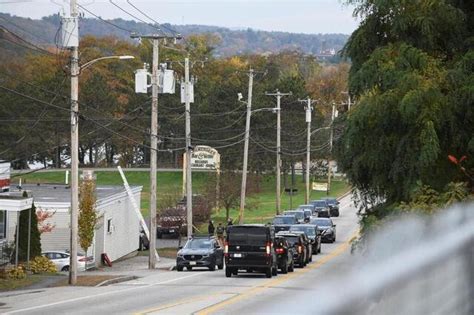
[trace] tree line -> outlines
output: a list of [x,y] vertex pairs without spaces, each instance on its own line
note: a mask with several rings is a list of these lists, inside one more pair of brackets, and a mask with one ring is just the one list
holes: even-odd
[[[248,55],[219,58],[214,57],[216,38],[210,35],[193,35],[171,49],[162,44],[159,60],[175,70],[178,79],[183,76],[183,69],[179,64],[187,54],[194,65],[190,73],[198,79],[195,85],[195,101],[191,107],[192,145],[209,145],[218,149],[222,157],[223,168],[233,170],[241,168],[246,106],[237,100],[237,93],[247,94],[248,78],[245,73],[251,67],[258,71],[253,88],[253,109],[275,107],[275,99],[264,94],[277,90],[294,93],[289,97],[282,98],[282,147],[284,164],[288,170],[290,164],[304,159],[306,147],[306,128],[304,106],[297,100],[308,97],[319,100],[313,115],[313,128],[328,126],[332,102],[342,103],[346,97],[340,92],[345,91],[349,64],[323,65],[314,57],[295,51],[286,51],[268,56]],[[80,135],[79,158],[82,166],[147,166],[149,162],[150,134],[150,95],[135,94],[133,72],[152,60],[152,46],[146,41],[136,44],[113,37],[85,36],[80,43],[80,64],[102,56],[115,55],[133,55],[136,59],[129,61],[109,60],[97,63],[81,72],[79,98]],[[28,163],[38,162],[47,167],[67,167],[69,156],[70,104],[69,51],[56,49],[47,53],[32,51],[24,58],[13,59],[0,65],[0,109],[1,131],[0,158],[12,161],[15,168],[27,168]],[[184,149],[184,105],[180,103],[178,85],[176,94],[165,94],[159,96],[159,164],[164,167],[179,167]],[[276,115],[268,110],[252,114],[249,160],[251,171],[262,172],[272,170],[275,166],[276,142]],[[323,130],[313,135],[312,154],[315,159],[328,157],[328,131]]]

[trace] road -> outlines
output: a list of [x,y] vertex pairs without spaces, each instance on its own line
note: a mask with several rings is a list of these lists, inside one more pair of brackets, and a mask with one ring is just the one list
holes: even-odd
[[341,202],[341,216],[333,219],[337,226],[337,241],[333,244],[323,244],[322,254],[313,257],[313,262],[303,269],[296,268],[295,272],[268,279],[259,274],[240,274],[236,277],[226,278],[222,269],[214,272],[204,271],[186,271],[182,272],[158,271],[150,271],[150,275],[134,280],[104,287],[73,287],[51,288],[42,290],[13,292],[0,295],[0,301],[7,304],[0,307],[0,311],[9,314],[97,314],[101,313],[126,314],[134,313],[145,314],[250,314],[273,313],[292,314],[297,306],[298,314],[305,313],[317,314],[317,310],[304,308],[304,305],[292,305],[292,301],[302,292],[314,289],[341,277],[351,269],[350,240],[356,235],[358,228],[356,210],[351,204],[350,197],[345,197]]

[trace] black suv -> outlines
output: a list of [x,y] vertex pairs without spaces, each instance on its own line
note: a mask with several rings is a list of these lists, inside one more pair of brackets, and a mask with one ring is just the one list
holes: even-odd
[[321,233],[321,238],[322,242],[327,242],[334,243],[336,240],[336,226],[330,218],[315,218],[310,221],[310,224],[316,225],[318,229]]
[[239,270],[245,270],[249,272],[255,271],[265,273],[266,277],[270,278],[277,275],[278,266],[277,265],[277,259],[273,244],[275,240],[274,227],[270,225],[247,224],[249,225],[233,225],[228,227],[224,251],[225,255],[226,268],[225,272],[227,277],[231,277],[232,274],[237,275]]
[[271,223],[274,225],[275,233],[277,233],[281,231],[288,231],[291,225],[299,223],[298,222],[298,221],[294,215],[276,215]]
[[315,206],[315,215],[316,213],[318,217],[330,217],[330,209],[328,204],[326,200],[311,200],[313,201],[309,202]]
[[295,251],[294,247],[289,244],[285,237],[281,236],[276,236],[274,245],[277,258],[278,267],[284,275],[289,271],[292,272],[294,271],[294,258]]
[[330,208],[330,216],[333,217],[339,217],[339,201],[335,198],[331,197],[323,198],[325,200],[326,200]]
[[181,247],[177,254],[176,264],[177,271],[182,271],[185,266],[190,271],[194,267],[206,267],[213,272],[217,266],[219,269],[223,269],[224,264],[223,251],[218,242],[214,237],[206,236],[194,236],[187,241],[184,247]]
[[310,241],[312,246],[312,255],[317,254],[321,252],[321,231],[319,231],[317,225],[307,224],[299,224],[297,225],[292,225],[290,228],[289,232],[296,232],[298,231],[303,232],[306,234]]
[[308,255],[307,248],[304,241],[303,234],[286,232],[279,232],[276,236],[281,236],[285,238],[290,246],[294,247],[293,259],[294,257],[294,263],[298,264],[299,267],[302,268],[307,264]]

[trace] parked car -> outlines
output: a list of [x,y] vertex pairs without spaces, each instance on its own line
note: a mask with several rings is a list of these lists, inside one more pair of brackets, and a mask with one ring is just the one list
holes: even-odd
[[302,268],[306,266],[308,254],[304,239],[302,234],[296,233],[292,233],[285,231],[277,233],[277,236],[283,236],[287,241],[290,246],[294,248],[293,256],[294,260],[294,263],[298,265],[298,267]]
[[330,208],[330,216],[335,217],[339,217],[340,214],[339,209],[339,201],[335,198],[331,197],[327,197],[322,199],[326,200]]
[[295,215],[279,215],[275,216],[272,222],[272,223],[274,227],[275,233],[282,231],[288,231],[291,225],[296,224],[298,224],[298,220],[297,220]]
[[300,231],[305,233],[309,239],[311,243],[312,247],[312,255],[317,254],[321,252],[321,231],[318,230],[316,225],[308,224],[299,224],[297,225],[292,225],[290,228],[289,232],[293,232]]
[[274,227],[270,225],[249,224],[247,225],[233,225],[228,227],[224,251],[226,267],[225,272],[227,278],[233,275],[237,275],[240,270],[245,270],[252,273],[253,271],[265,273],[266,277],[270,278],[277,275],[278,268],[276,255],[273,244],[275,240]]
[[[52,261],[56,267],[57,271],[68,272],[70,268],[70,254],[66,251],[49,251],[41,253],[41,255],[46,257]],[[93,257],[87,257],[83,254],[77,253],[77,267],[78,271],[84,271],[86,268],[86,261],[93,261]]]
[[157,238],[161,238],[165,235],[173,235],[176,237],[186,234],[186,209],[181,207],[174,208],[163,209],[157,217]]
[[288,210],[283,212],[284,215],[294,215],[298,221],[298,223],[304,223],[305,216],[304,215],[304,211],[302,210]]
[[310,218],[315,212],[315,206],[311,204],[306,204],[308,205],[301,205],[296,209],[299,210],[303,210],[305,215],[305,222],[309,222]]
[[285,237],[281,236],[276,236],[274,245],[277,258],[278,267],[284,275],[289,271],[292,272],[294,271],[294,254],[295,250],[294,247],[289,244]]
[[316,225],[321,232],[321,238],[322,242],[330,242],[332,243],[336,241],[336,226],[330,218],[315,218],[310,221],[310,224]]
[[312,204],[315,206],[315,215],[317,214],[318,217],[330,217],[330,211],[329,206],[326,200],[312,200],[311,203]]
[[223,250],[220,246],[216,238],[212,236],[202,236],[204,237],[194,236],[186,242],[185,246],[180,249],[177,254],[176,265],[177,271],[182,271],[185,266],[187,270],[191,270],[195,267],[206,267],[211,271],[215,271],[216,265],[219,269],[223,269],[224,265]]

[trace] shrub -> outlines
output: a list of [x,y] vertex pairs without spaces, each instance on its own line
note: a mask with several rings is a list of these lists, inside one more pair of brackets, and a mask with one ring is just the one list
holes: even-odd
[[46,257],[42,256],[36,256],[30,264],[30,269],[34,274],[43,273],[56,273],[57,271],[56,267],[53,262]]
[[19,267],[14,267],[9,270],[8,269],[7,275],[8,279],[12,279],[17,280],[26,278],[26,273],[25,268],[21,265],[17,266]]

